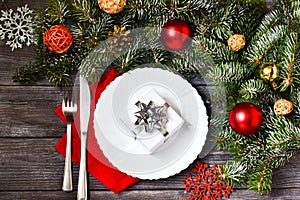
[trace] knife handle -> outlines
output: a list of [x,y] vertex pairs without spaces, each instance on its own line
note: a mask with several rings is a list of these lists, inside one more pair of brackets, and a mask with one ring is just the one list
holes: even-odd
[[86,163],[86,148],[87,134],[85,133],[83,134],[81,134],[81,150],[80,167],[79,171],[78,188],[77,199],[80,200],[87,200],[87,180]]
[[67,126],[67,137],[66,152],[65,163],[64,170],[63,183],[62,190],[66,192],[71,191],[72,191],[73,187],[72,186],[72,177],[71,160],[71,123],[68,123]]

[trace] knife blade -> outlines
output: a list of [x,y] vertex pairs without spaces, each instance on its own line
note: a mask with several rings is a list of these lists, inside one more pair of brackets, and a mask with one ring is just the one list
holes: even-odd
[[84,77],[80,75],[80,121],[81,143],[81,148],[80,167],[79,171],[78,188],[77,199],[80,200],[86,200],[87,198],[87,181],[86,162],[87,134],[90,115],[90,103],[91,99],[90,94],[90,90],[88,82]]
[[90,90],[89,85],[87,81],[84,77],[80,76],[80,124],[81,132],[85,132],[85,134],[88,130],[88,126],[90,114],[90,103],[91,99],[90,94]]

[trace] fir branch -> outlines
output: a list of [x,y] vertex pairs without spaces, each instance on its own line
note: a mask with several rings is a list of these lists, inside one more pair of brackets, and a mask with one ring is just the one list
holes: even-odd
[[241,13],[238,13],[235,19],[235,26],[233,26],[234,32],[239,33],[245,35],[246,39],[246,41],[250,40],[252,37],[257,31],[255,30],[260,23],[262,18],[264,14],[267,9],[267,5],[265,0],[254,0],[256,1],[250,0],[238,0],[239,6],[245,9],[245,11],[240,14]]
[[85,37],[87,29],[87,25],[83,23],[78,23],[76,24],[71,26],[71,33],[73,37],[73,41],[75,42],[76,46],[79,45],[79,48],[82,49],[82,48],[89,49],[88,45],[87,47],[87,41],[86,43]]
[[91,23],[87,29],[85,33],[85,40],[89,42],[86,44],[92,48],[94,47],[104,40],[108,37],[108,31],[112,29],[112,25],[113,21],[111,17],[107,14],[101,14],[100,16],[94,19],[94,23]]
[[94,48],[82,61],[79,68],[81,74],[90,82],[94,82],[98,80],[101,76],[107,67],[109,67],[112,63],[115,60],[116,56],[113,52],[109,50],[110,48],[108,42],[109,41],[104,41]]
[[299,22],[299,11],[300,5],[299,0],[283,0],[279,1],[276,1],[276,2],[274,6],[275,9],[282,13],[283,16],[279,19],[282,21],[282,24],[289,24],[292,22]]
[[[238,139],[237,138],[233,138],[235,135],[234,131],[230,128],[228,127],[229,125],[228,123],[225,123],[223,131],[221,131],[219,135],[216,139],[218,143],[217,145],[217,149],[219,150],[223,149],[227,149],[230,145],[234,144],[231,142]],[[226,139],[229,138],[231,139]],[[227,124],[227,127],[226,125]]]
[[225,123],[226,124],[227,122],[227,116],[225,116],[225,111],[215,107],[218,106],[214,104],[210,105],[213,106],[209,122],[209,128],[212,133],[214,133],[215,138],[217,138],[219,134],[223,129]]
[[219,172],[222,179],[227,181],[230,186],[234,187],[235,183],[243,183],[248,174],[247,173],[247,166],[244,164],[240,162],[236,161],[225,162],[221,167],[221,169]]
[[212,35],[218,37],[216,38],[223,40],[224,38],[228,39],[230,35],[234,34],[233,30],[235,29],[231,28],[236,24],[234,22],[238,14],[239,15],[243,15],[244,11],[244,9],[239,9],[239,8],[236,2],[234,1],[228,5],[220,8],[218,9],[218,13],[216,13],[216,19],[214,16],[213,24],[211,30]]
[[47,6],[48,4],[47,13],[48,11],[50,21],[53,23],[57,21],[59,21],[59,23],[63,23],[64,22],[66,18],[70,16],[69,4],[64,0],[47,0]]
[[252,72],[250,68],[245,64],[244,64],[237,62],[224,62],[219,64],[218,64],[208,72],[207,77],[208,79],[213,80],[217,82],[220,82],[225,84],[230,83],[240,83],[240,80],[243,80],[250,76]]
[[72,16],[80,22],[87,22],[85,21],[93,22],[98,10],[97,9],[95,5],[96,1],[86,0],[70,0],[70,4],[73,6],[71,8]]
[[212,68],[215,67],[215,61],[212,57],[211,54],[202,49],[199,45],[198,41],[194,40],[193,39],[191,47],[185,50],[187,51],[184,54],[185,57],[188,58],[192,65],[199,68],[199,71],[203,77],[208,72],[206,71]]
[[111,17],[113,21],[114,25],[118,25],[120,27],[125,27],[127,31],[128,30],[135,28],[138,28],[139,25],[135,22],[135,20],[132,16],[130,10],[128,12],[127,10],[117,15],[109,15],[109,17]]
[[262,9],[266,4],[261,1],[255,1],[258,3],[246,3],[237,0],[232,2],[214,2],[215,7],[209,12],[204,14],[203,19],[196,24],[197,26],[196,32],[201,35],[216,40],[222,41],[227,40],[229,36],[235,33],[238,33],[246,35],[246,37],[251,34],[261,16]]
[[[212,106],[213,104],[212,109],[219,110],[223,110],[225,113],[226,108],[223,106],[227,105],[227,100],[228,94],[224,85],[220,84],[216,84],[212,86],[211,87],[210,85],[211,89],[209,89],[210,93],[210,103]],[[223,123],[223,127],[224,125],[226,123]]]
[[34,42],[34,47],[35,51],[39,54],[42,52],[44,52],[45,48],[43,40],[43,35],[45,32],[51,25],[52,24],[50,20],[49,19],[49,15],[45,10],[39,9],[37,10],[35,10],[34,16],[35,16],[33,20],[34,20]]
[[178,57],[173,59],[169,66],[171,70],[183,75],[187,78],[195,78],[193,77],[198,76],[199,79],[200,77],[199,75],[201,74],[198,69],[198,68],[190,64],[190,63],[187,59]]
[[271,190],[272,177],[273,173],[272,168],[269,168],[268,163],[266,163],[260,167],[257,167],[254,173],[250,173],[248,179],[248,188],[251,190],[257,191],[258,193],[262,195],[263,193],[268,191]]
[[137,18],[140,21],[148,21],[148,23],[153,24],[157,23],[157,21],[161,21],[164,15],[165,17],[168,12],[168,6],[165,0],[145,0],[147,1],[141,0],[133,0],[129,2],[128,3],[128,7],[130,7],[133,18]]
[[[152,39],[148,40],[147,48],[149,49],[150,57],[153,59],[150,59],[149,63],[164,64],[168,62],[169,60],[169,55],[168,51],[163,49],[159,40],[150,40]],[[146,36],[151,38],[154,36]]]
[[65,65],[59,65],[60,63],[56,64],[51,64],[43,65],[43,69],[45,72],[45,78],[52,84],[57,87],[61,86],[65,86],[70,84],[71,79],[68,72],[64,66]]
[[294,106],[293,113],[293,117],[291,118],[294,123],[296,127],[300,127],[300,90],[299,88],[295,88],[294,92],[293,90],[290,96],[290,99],[293,103],[293,108]]
[[266,154],[262,164],[253,168],[254,172],[249,176],[248,183],[248,188],[257,192],[262,195],[262,194],[271,190],[271,186],[272,180],[273,169],[277,168],[284,165],[290,158],[296,155],[297,151],[297,150],[294,149],[290,150],[283,150],[276,148],[272,150],[270,149],[266,149]]
[[130,49],[122,56],[117,57],[115,61],[114,62],[114,66],[122,73],[129,71],[127,70],[133,69],[142,64],[148,63],[147,62],[146,58],[148,53],[140,49],[137,50],[133,48],[131,49]]
[[194,1],[182,0],[173,0],[169,1],[159,0],[146,0],[148,1],[133,0],[132,2],[128,2],[128,4],[131,9],[132,16],[135,17],[143,23],[147,22],[147,25],[151,24],[156,27],[161,27],[170,19],[178,18],[184,20],[191,21],[189,22],[194,22],[198,20],[202,14],[202,10],[212,7],[211,0]]
[[[286,36],[284,41],[284,45],[281,51],[282,54],[281,58],[283,59],[280,64],[281,70],[281,79],[283,80],[279,86],[280,90],[281,91],[285,91],[289,86],[293,87],[294,83],[293,78],[293,72],[296,71],[295,68],[295,62],[296,46],[298,42],[298,35],[299,34],[292,32]],[[295,76],[295,80],[297,81],[297,79]]]
[[249,46],[245,55],[249,62],[250,63],[260,64],[262,59],[268,52],[283,36],[287,29],[287,26],[281,25],[279,26],[275,26],[271,28],[268,32],[261,36],[259,35],[261,34],[256,35],[252,41],[251,41]]
[[276,147],[276,148],[284,150],[293,149],[299,149],[300,147],[300,128],[296,127],[291,121],[284,117],[271,115],[268,120],[268,122],[266,125],[267,128],[266,133],[270,135],[269,136],[267,140],[267,144],[272,147]]
[[219,63],[224,61],[228,61],[229,62],[237,60],[238,56],[238,54],[237,54],[232,51],[223,43],[217,41],[210,38],[208,38],[204,37],[200,35],[195,38],[195,39],[198,44],[199,47],[211,55],[216,63]]
[[211,1],[209,0],[196,1],[184,0],[174,0],[170,1],[170,16],[173,18],[178,18],[192,22],[196,20],[201,17],[202,13],[205,10],[203,9],[208,9],[213,6],[211,6]]
[[[242,96],[242,99],[247,100],[253,99],[257,99],[262,96],[263,94],[266,99],[266,97],[265,93],[271,89],[268,85],[267,85],[261,80],[250,79],[242,83],[241,87],[239,91]],[[266,100],[265,98],[264,101]]]
[[258,38],[262,36],[262,35],[266,33],[275,26],[279,25],[280,20],[282,17],[282,13],[278,10],[271,10],[270,12],[265,15],[258,27],[256,31],[256,38]]
[[298,20],[299,22],[300,18],[300,1],[298,0],[294,0],[296,1],[292,1],[291,4],[292,15],[293,19]]
[[16,71],[12,76],[12,81],[15,82],[22,84],[31,84],[40,80],[44,77],[44,75],[43,71],[40,66],[39,63],[30,63],[26,65],[18,68],[17,67]]

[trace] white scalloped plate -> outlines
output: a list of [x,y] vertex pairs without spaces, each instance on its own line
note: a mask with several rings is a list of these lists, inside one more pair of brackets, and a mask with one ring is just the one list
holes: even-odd
[[[126,73],[112,82],[101,95],[96,107],[94,121],[95,134],[99,144],[104,154],[113,165],[121,171],[135,177],[143,179],[155,179],[166,178],[180,172],[191,164],[196,159],[198,154],[200,153],[205,142],[208,129],[208,119],[205,106],[201,98],[194,87],[180,76],[169,71],[158,68],[139,68]],[[132,123],[132,120],[128,114],[128,107],[139,98],[143,91],[147,91],[147,88],[153,88],[159,93],[161,97],[167,100],[170,104],[185,121],[183,127],[179,130],[177,135],[166,142],[163,146],[153,153],[149,154],[138,140],[134,140],[128,128],[123,125],[118,119],[122,118],[125,123]]]

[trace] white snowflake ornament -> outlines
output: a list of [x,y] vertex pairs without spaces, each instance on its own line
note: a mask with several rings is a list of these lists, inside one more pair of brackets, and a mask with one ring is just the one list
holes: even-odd
[[0,21],[3,24],[0,24],[0,39],[3,40],[7,39],[6,44],[7,45],[11,47],[13,51],[18,48],[22,48],[24,43],[28,46],[30,46],[33,42],[33,20],[32,16],[33,10],[29,9],[27,3],[25,6],[21,7],[17,7],[17,8],[16,12],[11,9],[7,11],[1,10],[1,14]]

